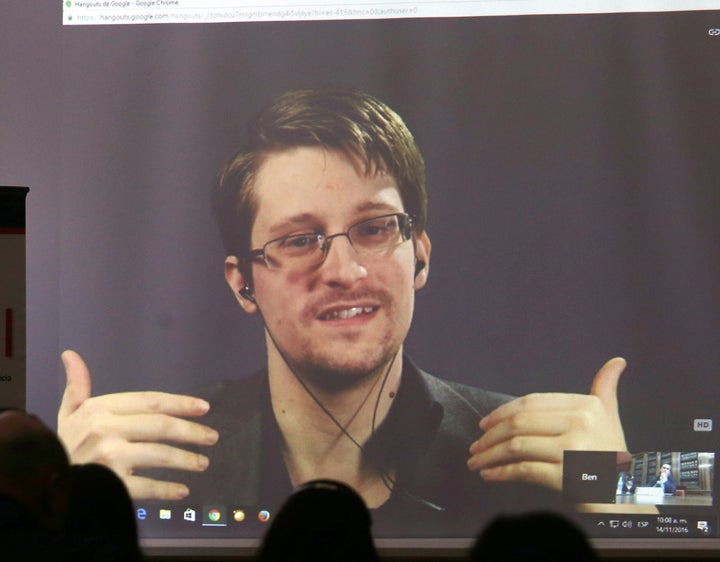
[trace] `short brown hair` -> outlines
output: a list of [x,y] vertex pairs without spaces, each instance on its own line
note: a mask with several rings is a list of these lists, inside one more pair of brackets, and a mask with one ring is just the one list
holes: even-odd
[[250,250],[250,234],[257,210],[257,203],[253,193],[254,181],[262,164],[269,155],[297,147],[320,147],[338,152],[358,160],[364,164],[366,174],[387,173],[396,180],[405,209],[413,218],[413,230],[420,234],[425,228],[427,217],[427,198],[424,160],[411,133],[400,116],[384,103],[365,93],[353,90],[320,89],[293,91],[283,94],[273,102],[249,125],[247,144],[229,159],[220,171],[213,199],[213,205],[227,254],[237,256],[243,269],[244,258]]

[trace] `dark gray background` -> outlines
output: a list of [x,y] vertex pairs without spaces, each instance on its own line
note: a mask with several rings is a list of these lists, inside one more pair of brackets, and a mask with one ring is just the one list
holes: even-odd
[[621,382],[622,412],[631,449],[714,449],[718,434],[693,434],[693,417],[718,417],[720,346],[720,111],[718,107],[720,40],[707,32],[720,24],[718,11],[665,14],[547,16],[347,22],[61,27],[60,10],[7,2],[0,6],[0,184],[28,185],[28,406],[53,424],[64,381],[58,353],[67,346],[78,350],[91,365],[96,393],[133,389],[184,390],[202,381],[248,374],[263,365],[264,347],[259,323],[243,315],[223,281],[223,251],[209,211],[209,194],[217,167],[240,141],[247,116],[286,89],[325,85],[356,87],[377,95],[404,116],[425,154],[429,175],[432,260],[429,286],[420,293],[407,350],[422,367],[441,376],[517,395],[535,391],[587,392],[595,370],[614,354],[626,357],[630,365]]

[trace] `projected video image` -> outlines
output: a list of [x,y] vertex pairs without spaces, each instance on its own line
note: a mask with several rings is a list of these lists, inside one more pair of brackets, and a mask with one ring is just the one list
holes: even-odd
[[713,487],[715,479],[714,466],[715,453],[706,452],[647,452],[633,454],[630,463],[623,463],[617,466],[617,488],[616,503],[641,503],[668,506],[711,506],[713,502]]
[[[229,540],[254,548],[289,495],[317,477],[338,480],[356,489],[371,511],[374,537],[391,545],[438,541],[463,548],[496,514],[551,508],[580,518],[593,538],[676,536],[658,517],[674,517],[696,542],[719,541],[714,493],[720,387],[720,190],[720,114],[717,109],[720,8],[701,11],[693,0],[657,13],[639,0],[626,10],[558,14],[561,2],[470,2],[385,3],[383,13],[363,2],[367,17],[354,17],[323,0],[322,15],[231,1],[233,9],[203,13],[204,1],[176,3],[67,3],[58,13],[58,128],[53,185],[31,186],[28,202],[28,408],[54,424],[74,463],[102,462],[121,476],[135,503],[138,527],[145,541]],[[480,7],[505,13],[455,13]]]

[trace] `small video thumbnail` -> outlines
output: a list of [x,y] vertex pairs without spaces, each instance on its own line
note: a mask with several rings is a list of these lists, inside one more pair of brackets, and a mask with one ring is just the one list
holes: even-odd
[[646,451],[632,454],[625,452],[582,451],[564,451],[563,495],[567,501],[582,504],[616,504],[616,511],[625,510],[642,512],[643,508],[633,509],[632,506],[664,507],[713,506],[714,466],[715,452]]

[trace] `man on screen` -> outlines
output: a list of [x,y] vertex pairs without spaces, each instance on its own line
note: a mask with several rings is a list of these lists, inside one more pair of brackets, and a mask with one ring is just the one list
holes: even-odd
[[[377,99],[356,91],[316,90],[286,93],[269,106],[255,122],[246,147],[232,158],[221,172],[215,198],[216,213],[227,252],[224,275],[238,303],[246,313],[261,316],[265,329],[267,371],[202,391],[206,399],[153,392],[137,392],[91,397],[89,371],[80,357],[71,350],[62,354],[68,382],[59,413],[58,430],[75,462],[99,461],[108,464],[124,479],[134,498],[183,499],[191,493],[204,503],[225,497],[252,504],[282,498],[293,488],[311,479],[330,478],[346,482],[358,491],[377,514],[399,514],[411,509],[428,516],[429,526],[449,512],[461,513],[494,506],[527,483],[561,489],[563,450],[626,450],[615,391],[625,361],[613,358],[596,375],[589,395],[535,394],[518,399],[446,381],[422,372],[402,351],[412,321],[415,293],[426,285],[430,269],[431,244],[426,229],[427,203],[424,162],[414,139],[399,115]],[[146,468],[175,469],[177,478],[137,473]],[[207,414],[204,425],[187,419]]]
[[674,494],[677,488],[677,483],[672,474],[672,468],[670,464],[664,463],[661,467],[660,473],[656,476],[647,482],[647,486],[651,487],[662,488],[665,494]]

